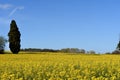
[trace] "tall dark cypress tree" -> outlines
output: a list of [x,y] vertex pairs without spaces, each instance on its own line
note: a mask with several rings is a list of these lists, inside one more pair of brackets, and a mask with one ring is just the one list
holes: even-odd
[[21,47],[20,42],[21,41],[20,38],[21,35],[16,23],[15,20],[12,20],[10,26],[10,30],[8,34],[9,38],[9,47],[12,52],[12,53],[17,54],[20,50],[20,45]]

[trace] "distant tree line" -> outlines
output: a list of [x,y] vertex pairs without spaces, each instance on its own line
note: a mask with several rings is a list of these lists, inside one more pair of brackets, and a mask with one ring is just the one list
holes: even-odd
[[24,48],[26,49],[21,49],[21,51],[30,52],[59,52],[59,50],[49,49],[43,49],[31,48]]
[[60,52],[71,53],[83,53],[83,55],[86,51],[84,49],[72,48],[63,48],[65,49],[61,49]]
[[96,54],[96,52],[92,50],[88,51],[83,50],[85,49],[72,48],[64,48],[59,50],[51,49],[45,49],[31,48],[24,48],[26,49],[21,49],[21,51],[28,52],[56,52],[69,53],[75,53],[88,54]]

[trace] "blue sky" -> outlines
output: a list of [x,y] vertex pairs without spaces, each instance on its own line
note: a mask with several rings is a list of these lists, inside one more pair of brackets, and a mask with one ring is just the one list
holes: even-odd
[[[16,22],[22,35],[21,36],[21,48],[50,48],[55,49],[68,48],[77,48],[84,49],[88,51],[90,50],[94,50],[101,53],[104,52],[111,52],[115,49],[117,44],[118,44],[120,29],[120,1],[118,0],[4,0],[0,1],[0,35],[1,35],[8,39],[8,38],[7,34],[9,30],[9,26],[12,19],[16,20]],[[9,49],[7,43],[6,49]]]

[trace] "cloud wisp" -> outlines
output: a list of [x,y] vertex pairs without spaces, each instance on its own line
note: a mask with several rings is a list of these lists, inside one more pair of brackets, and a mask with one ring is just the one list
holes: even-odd
[[8,9],[12,7],[12,5],[10,4],[0,4],[0,9]]
[[13,15],[17,10],[21,10],[24,9],[24,6],[20,6],[15,8],[10,12],[9,17]]
[[15,6],[11,4],[0,4],[0,9],[6,10],[7,9],[12,9],[13,7],[13,9],[8,15],[10,18],[17,10],[21,10],[24,9],[24,6]]
[[[0,3],[0,11],[3,13],[3,17],[2,16],[0,16],[0,25],[4,26],[3,25],[8,25],[11,19],[12,16],[13,16],[13,14],[15,14],[18,10],[23,10],[24,9],[24,6],[15,6],[11,4],[8,4],[6,3],[6,4],[2,4]],[[4,15],[4,11],[8,13],[7,15]],[[1,10],[4,10],[4,11],[1,11]],[[8,11],[7,10],[8,10]],[[10,11],[11,10],[11,11]],[[9,12],[10,11],[10,12]]]

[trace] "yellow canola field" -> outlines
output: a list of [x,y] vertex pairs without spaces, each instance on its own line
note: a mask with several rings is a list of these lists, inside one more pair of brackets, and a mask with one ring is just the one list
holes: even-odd
[[74,54],[56,53],[46,53],[36,54],[32,53],[34,54],[1,54],[0,57],[0,80],[120,80],[120,55],[86,55]]

